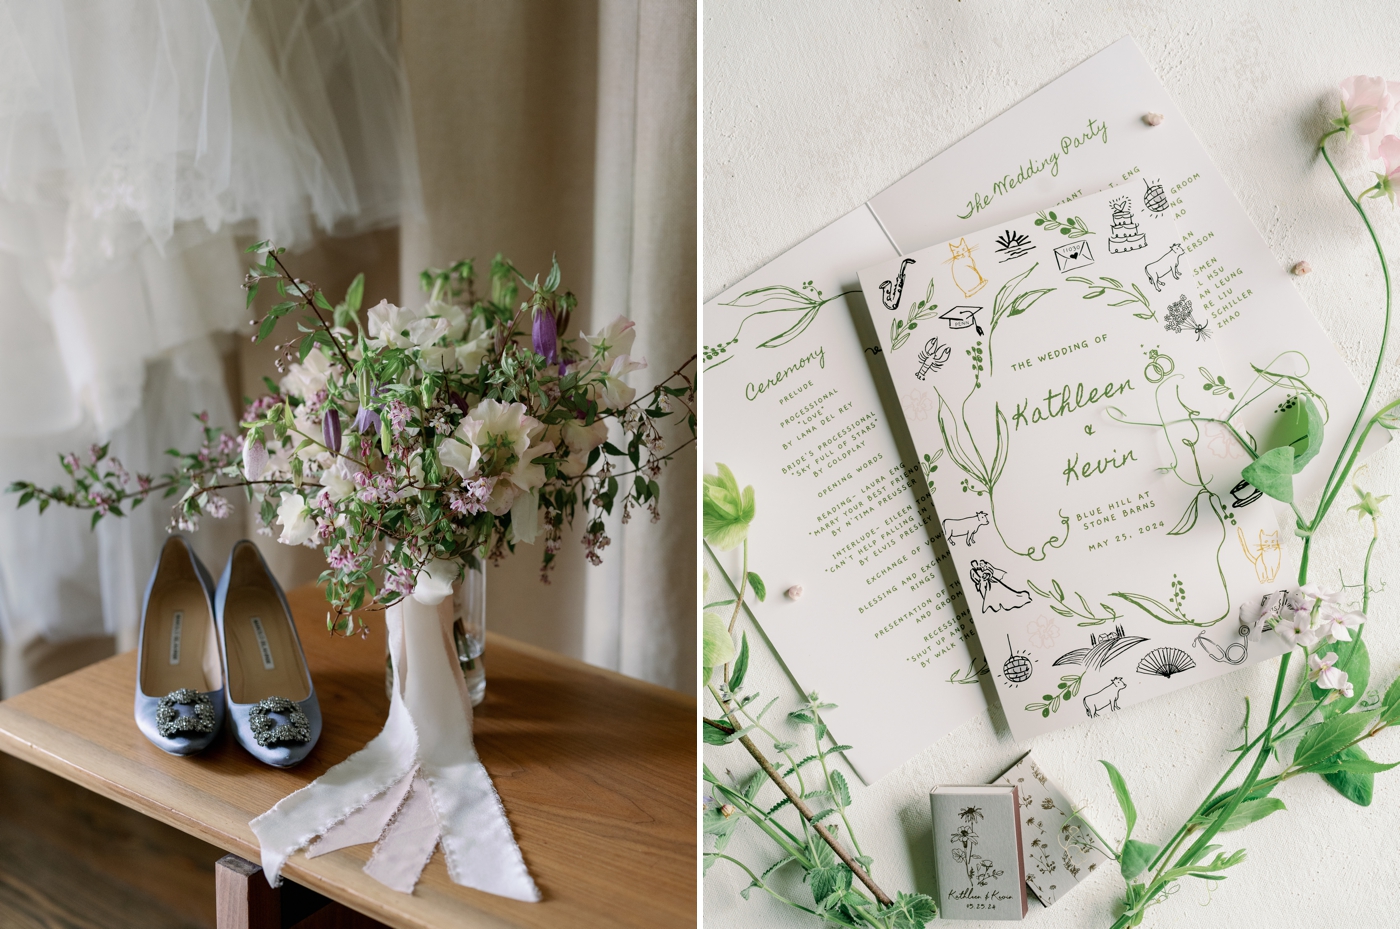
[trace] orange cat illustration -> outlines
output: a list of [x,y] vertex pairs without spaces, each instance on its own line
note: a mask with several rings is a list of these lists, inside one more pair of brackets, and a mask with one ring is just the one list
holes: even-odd
[[1268,583],[1275,580],[1281,567],[1281,549],[1278,530],[1267,532],[1259,530],[1259,541],[1253,545],[1247,540],[1242,528],[1237,527],[1237,533],[1242,549],[1253,564],[1258,580],[1262,583]]
[[976,250],[978,246],[969,246],[964,237],[957,244],[949,243],[951,257],[945,263],[950,264],[953,282],[966,297],[971,297],[985,287],[988,282],[980,273],[972,256],[972,252]]

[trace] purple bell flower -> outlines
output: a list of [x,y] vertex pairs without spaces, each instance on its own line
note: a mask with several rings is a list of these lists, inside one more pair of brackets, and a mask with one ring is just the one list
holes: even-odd
[[552,312],[548,310],[543,310],[535,313],[532,328],[532,343],[534,351],[545,358],[549,363],[559,363],[556,320]]
[[332,406],[325,414],[323,421],[323,437],[325,446],[334,454],[339,454],[341,446],[342,434],[339,411]]
[[358,412],[353,423],[353,429],[363,436],[371,436],[378,433],[381,427],[381,420],[379,415],[367,406],[362,406]]

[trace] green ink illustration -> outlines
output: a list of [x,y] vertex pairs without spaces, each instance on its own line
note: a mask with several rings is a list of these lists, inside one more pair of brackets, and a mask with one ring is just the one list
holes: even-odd
[[992,316],[988,327],[987,342],[987,366],[989,374],[994,373],[994,363],[992,349],[992,343],[997,327],[1003,319],[1022,315],[1044,296],[1054,291],[1054,287],[1020,291],[1019,288],[1037,267],[1037,262],[1025,271],[1009,279],[1000,289],[994,298]]
[[1043,718],[1057,712],[1063,703],[1076,698],[1087,671],[1079,674],[1062,676],[1059,682],[1055,694],[1044,694],[1041,702],[1037,702],[1026,704],[1024,709],[1031,712],[1039,712]]
[[1197,369],[1205,381],[1203,388],[1214,396],[1228,395],[1228,399],[1235,400],[1235,395],[1226,383],[1224,376],[1213,376],[1209,370],[1202,366]]
[[959,668],[950,675],[946,682],[953,684],[974,684],[978,682],[979,677],[989,674],[989,665],[984,657],[976,657],[966,669]]
[[1101,275],[1098,284],[1086,277],[1070,276],[1064,280],[1085,285],[1090,289],[1081,298],[1087,300],[1096,299],[1112,292],[1116,298],[1107,304],[1112,307],[1140,304],[1144,310],[1131,314],[1136,318],[1153,321],[1157,319],[1156,315],[1143,291],[1134,283],[1128,286],[1116,279]]
[[1062,234],[1071,239],[1093,234],[1087,227],[1083,219],[1077,216],[1067,217],[1062,221],[1054,211],[1039,211],[1034,224],[1048,231],[1058,230]]
[[1043,589],[1028,579],[1027,584],[1034,593],[1047,600],[1052,611],[1065,618],[1076,618],[1083,620],[1076,624],[1082,627],[1101,625],[1110,622],[1116,622],[1122,617],[1112,605],[1101,602],[1097,605],[1102,609],[1103,616],[1096,613],[1082,593],[1075,592],[1075,597],[1079,603],[1078,609],[1068,601],[1066,595],[1059,582],[1052,578],[1050,591]]
[[[801,290],[785,285],[772,285],[747,291],[730,301],[723,302],[719,305],[747,309],[770,305],[744,316],[730,339],[714,345],[704,345],[702,361],[706,372],[735,358],[740,334],[749,321],[771,322],[783,327],[777,332],[763,338],[754,348],[775,348],[786,344],[801,336],[817,317],[821,309],[827,304],[859,291],[846,291],[827,298],[810,280],[803,283]],[[795,321],[790,314],[796,314]]]
[[925,296],[910,307],[906,319],[902,320],[898,318],[891,321],[890,340],[891,351],[897,351],[907,343],[913,331],[917,329],[919,322],[931,317],[938,307],[931,303],[935,285],[934,279],[930,279]]

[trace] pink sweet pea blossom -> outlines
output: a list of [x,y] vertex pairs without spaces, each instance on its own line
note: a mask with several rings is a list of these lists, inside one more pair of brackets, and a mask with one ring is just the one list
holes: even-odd
[[1395,185],[1400,182],[1400,138],[1395,135],[1388,135],[1379,142],[1379,155],[1384,165],[1384,173],[1377,172],[1376,197],[1385,194],[1395,204]]
[[1400,83],[1387,81],[1379,77],[1355,75],[1342,80],[1340,87],[1343,117],[1350,133],[1356,134],[1366,144],[1370,158],[1381,158],[1379,147],[1384,137],[1393,131],[1400,120]]

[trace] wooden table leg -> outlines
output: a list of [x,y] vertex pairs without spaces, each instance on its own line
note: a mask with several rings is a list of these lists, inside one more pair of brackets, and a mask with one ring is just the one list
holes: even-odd
[[263,874],[261,866],[234,855],[227,855],[216,863],[216,905],[218,929],[281,929],[281,895],[279,890],[271,887]]

